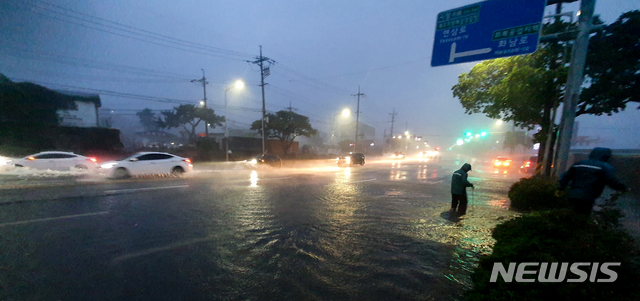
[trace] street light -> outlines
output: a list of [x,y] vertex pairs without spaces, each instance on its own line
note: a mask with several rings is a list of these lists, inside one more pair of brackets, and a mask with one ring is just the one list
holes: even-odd
[[332,128],[333,126],[333,133],[335,133],[336,125],[336,116],[340,115],[345,118],[350,116],[351,113],[349,108],[346,108],[342,110],[341,113],[337,113],[333,115]]
[[227,121],[227,92],[231,89],[235,88],[236,89],[243,89],[245,85],[243,81],[239,80],[237,80],[234,85],[234,86],[230,87],[225,90],[225,140],[226,160],[228,163],[229,159],[229,145],[228,141],[229,139]]
[[501,125],[503,122],[503,120],[499,119],[501,120],[498,120],[496,121],[496,125]]

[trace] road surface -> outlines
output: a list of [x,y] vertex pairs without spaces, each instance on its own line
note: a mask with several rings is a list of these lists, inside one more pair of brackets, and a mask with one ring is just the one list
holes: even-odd
[[449,218],[451,173],[465,162],[369,159],[364,167],[339,167],[321,162],[302,164],[292,168],[253,170],[210,164],[196,165],[194,174],[183,178],[159,177],[118,180],[60,175],[48,178],[0,177],[0,300],[460,300],[460,295],[470,284],[469,275],[480,254],[491,250],[490,230],[498,223],[516,214],[507,210],[506,194],[510,185],[519,179],[519,174],[496,172],[481,163],[475,163],[469,179],[476,187],[466,216],[460,219]]

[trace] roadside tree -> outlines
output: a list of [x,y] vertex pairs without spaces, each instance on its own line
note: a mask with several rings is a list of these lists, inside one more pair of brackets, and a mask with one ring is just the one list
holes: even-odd
[[[549,131],[556,133],[558,128],[552,120],[552,113],[563,100],[568,70],[566,55],[568,51],[566,44],[553,42],[541,45],[538,51],[532,54],[484,61],[474,66],[470,72],[461,74],[458,83],[452,87],[453,95],[459,99],[467,114],[482,113],[491,118],[512,121],[517,126],[530,129],[540,125],[541,129],[536,135],[536,140],[540,143],[539,158],[543,158]],[[588,114],[598,115],[615,113],[626,108],[627,102],[640,102],[640,89],[636,83],[640,80],[640,11],[632,11],[624,14],[615,22],[605,27],[605,30],[593,36],[590,40],[590,45],[585,72],[584,90],[581,95],[577,115]],[[545,30],[556,30],[560,27],[572,26],[561,22],[559,26],[548,26]]]
[[[317,135],[318,131],[312,127],[307,116],[302,115],[286,110],[281,110],[274,114],[270,113],[266,115],[268,122],[265,121],[265,126],[266,136],[272,138],[276,138],[280,140],[282,144],[284,152],[288,153],[295,138],[300,136],[309,137]],[[262,134],[262,123],[260,119],[253,122],[250,129],[258,131],[258,133]]]
[[216,115],[213,109],[209,108],[196,107],[195,105],[189,104],[183,104],[171,110],[163,111],[161,112],[163,116],[156,119],[156,122],[160,128],[182,128],[187,134],[190,141],[194,141],[196,137],[196,129],[201,122],[209,123],[213,129],[217,126],[221,126],[225,119],[223,116]]
[[146,131],[157,131],[159,128],[158,122],[156,121],[156,117],[152,110],[148,108],[146,108],[141,111],[139,111],[135,114],[139,117],[140,122],[143,126],[145,130]]

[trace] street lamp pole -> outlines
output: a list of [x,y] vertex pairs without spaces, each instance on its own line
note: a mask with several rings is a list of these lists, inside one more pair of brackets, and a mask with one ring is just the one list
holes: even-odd
[[225,104],[224,108],[225,120],[225,146],[226,160],[228,163],[229,159],[229,134],[228,130],[227,111],[227,92],[230,90],[234,88],[241,89],[244,87],[244,83],[242,81],[238,80],[235,84],[234,86],[230,87],[225,90]]
[[342,115],[342,117],[349,117],[351,112],[350,111],[348,108],[344,108],[341,113],[337,113],[333,115],[332,128],[332,133],[333,137],[337,137],[335,136],[336,124],[336,116],[338,115]]
[[224,109],[225,117],[225,146],[226,162],[230,161],[229,160],[229,144],[228,140],[229,140],[228,130],[227,111],[227,93],[230,89],[234,88],[232,87],[225,89],[225,105]]

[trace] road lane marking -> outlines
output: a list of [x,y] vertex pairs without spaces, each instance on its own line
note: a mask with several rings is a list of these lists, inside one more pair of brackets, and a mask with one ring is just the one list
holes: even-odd
[[0,224],[0,227],[7,226],[11,226],[22,225],[31,223],[44,222],[57,220],[61,220],[74,218],[90,216],[109,214],[109,211],[102,211],[104,212],[100,212],[81,214],[64,216],[48,218],[29,220],[15,222],[5,223]]
[[114,258],[111,262],[112,264],[116,264],[123,261],[137,257],[150,255],[151,254],[170,250],[186,246],[197,243],[205,242],[210,241],[215,239],[211,237],[207,237],[203,238],[194,239],[186,241],[165,246],[147,249],[139,252],[131,253],[127,254]]
[[357,183],[362,182],[375,181],[378,179],[376,178],[370,178],[372,179],[368,179],[356,181],[347,182],[350,183]]
[[290,179],[293,177],[275,177],[271,178],[258,178],[259,182],[261,180],[271,180],[286,179]]
[[104,194],[113,194],[126,193],[143,191],[158,190],[166,189],[185,188],[190,186],[188,185],[177,185],[175,186],[170,186],[154,187],[138,188],[128,189],[112,190],[108,190],[104,191]]

